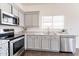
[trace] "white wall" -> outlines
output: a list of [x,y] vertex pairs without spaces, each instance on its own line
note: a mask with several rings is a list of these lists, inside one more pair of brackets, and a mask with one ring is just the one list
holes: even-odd
[[[46,16],[47,15],[52,16],[55,15],[53,16],[58,15],[64,15],[65,19],[65,27],[69,33],[75,34],[79,35],[79,26],[78,28],[79,24],[79,4],[72,4],[74,3],[70,4],[65,4],[67,3],[63,4],[65,3],[61,4],[44,4],[30,5],[24,6],[24,10],[25,12],[32,11],[40,11],[40,19],[38,20],[41,20],[41,16]],[[76,48],[79,48],[79,37],[78,36],[76,40],[77,44],[76,42]]]

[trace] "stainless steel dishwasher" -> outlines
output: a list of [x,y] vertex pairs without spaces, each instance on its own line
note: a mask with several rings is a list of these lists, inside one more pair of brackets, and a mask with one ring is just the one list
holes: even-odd
[[76,51],[76,36],[74,35],[60,35],[60,51],[63,52],[72,52],[74,54]]

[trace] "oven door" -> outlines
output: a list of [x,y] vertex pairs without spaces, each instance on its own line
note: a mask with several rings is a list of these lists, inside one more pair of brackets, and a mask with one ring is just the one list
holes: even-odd
[[24,36],[22,37],[20,37],[11,41],[10,42],[10,56],[16,55],[14,56],[19,55],[24,51]]

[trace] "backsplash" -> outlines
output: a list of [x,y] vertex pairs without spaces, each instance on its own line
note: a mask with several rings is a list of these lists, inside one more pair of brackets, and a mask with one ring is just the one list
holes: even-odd
[[14,29],[15,34],[17,34],[22,31],[23,31],[23,28],[18,26],[10,26],[0,25],[0,29]]

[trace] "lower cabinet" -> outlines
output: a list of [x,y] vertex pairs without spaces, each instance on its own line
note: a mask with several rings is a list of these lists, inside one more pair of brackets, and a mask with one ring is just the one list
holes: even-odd
[[2,49],[0,52],[0,56],[8,56],[8,50],[6,50]]
[[41,36],[35,36],[35,49],[41,49]]
[[4,40],[6,41],[2,40],[0,43],[1,43],[0,46],[0,56],[8,56],[8,41]]
[[35,50],[39,50],[43,51],[41,50],[46,51],[59,52],[60,50],[60,41],[59,37],[50,36],[46,36],[36,35],[28,35],[27,38],[27,49]]
[[42,49],[45,50],[50,50],[50,40],[48,36],[43,36],[41,37],[42,43]]
[[60,38],[58,37],[54,38],[56,37],[50,37],[51,42],[50,40],[51,46],[51,51],[55,51],[56,52],[60,51]]
[[30,49],[34,49],[34,43],[35,45],[34,40],[35,42],[34,36],[27,36],[28,41],[27,39],[27,46],[28,44],[27,48]]

